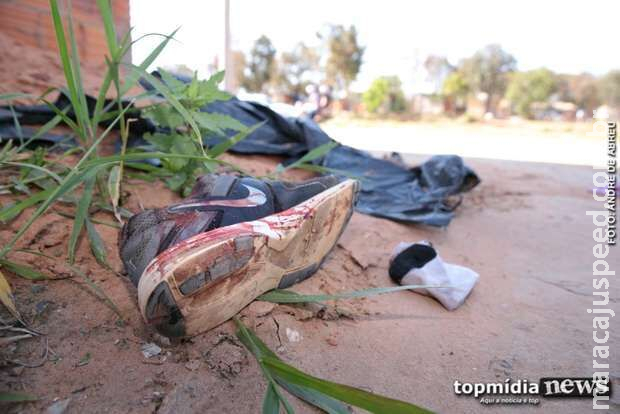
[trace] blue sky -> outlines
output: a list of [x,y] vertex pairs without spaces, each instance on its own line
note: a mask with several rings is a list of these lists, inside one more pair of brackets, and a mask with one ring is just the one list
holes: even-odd
[[[618,41],[617,20],[620,15],[620,1],[608,1],[482,1],[478,0],[417,2],[388,0],[376,1],[355,1],[317,0],[311,1],[231,0],[232,43],[234,48],[248,51],[256,38],[263,34],[269,36],[279,52],[290,49],[299,41],[317,45],[316,32],[329,23],[357,25],[361,43],[367,47],[362,69],[354,89],[363,90],[374,78],[384,75],[399,75],[406,90],[419,89],[426,75],[416,70],[428,54],[446,55],[453,64],[489,43],[499,43],[517,58],[519,69],[525,70],[545,66],[555,71],[569,73],[588,72],[598,74],[620,67],[620,54],[614,46]],[[181,25],[177,38],[155,64],[162,66],[184,63],[206,76],[207,65],[217,59],[223,65],[224,19],[224,0],[199,1],[195,0],[131,0],[132,25],[136,35],[152,32],[168,32]],[[133,51],[134,61],[144,58],[157,41],[152,38],[136,45]]]

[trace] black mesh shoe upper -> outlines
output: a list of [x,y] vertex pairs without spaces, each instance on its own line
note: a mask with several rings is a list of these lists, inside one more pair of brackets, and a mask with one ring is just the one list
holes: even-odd
[[181,202],[161,209],[149,209],[132,216],[122,228],[119,243],[120,257],[132,282],[137,285],[140,277],[146,267],[155,256],[169,247],[197,234],[217,228],[242,222],[255,220],[287,209],[306,200],[336,184],[339,180],[333,176],[325,176],[299,183],[291,183],[227,175],[209,174],[198,179],[189,197]]

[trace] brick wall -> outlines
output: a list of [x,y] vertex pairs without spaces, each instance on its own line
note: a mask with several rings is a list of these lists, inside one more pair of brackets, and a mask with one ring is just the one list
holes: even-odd
[[[17,43],[33,48],[56,51],[57,49],[48,0],[0,0],[0,34],[9,37]],[[71,0],[74,28],[82,62],[89,66],[102,65],[107,49],[105,35],[99,12],[95,0]],[[129,15],[129,0],[112,0],[113,13],[115,17],[118,36],[122,36],[130,28]],[[64,0],[60,0],[61,10],[64,10],[68,2]]]

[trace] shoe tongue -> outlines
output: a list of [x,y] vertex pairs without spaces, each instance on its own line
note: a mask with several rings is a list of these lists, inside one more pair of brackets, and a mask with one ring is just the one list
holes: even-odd
[[212,229],[216,223],[214,222],[219,212],[215,211],[206,211],[202,212],[197,212],[189,213],[183,216],[182,221],[177,221],[175,227],[162,242],[158,254],[169,247],[198,234]]
[[209,196],[222,197],[227,195],[237,178],[235,176],[229,175],[207,174],[198,178],[193,188],[189,198],[197,198]]

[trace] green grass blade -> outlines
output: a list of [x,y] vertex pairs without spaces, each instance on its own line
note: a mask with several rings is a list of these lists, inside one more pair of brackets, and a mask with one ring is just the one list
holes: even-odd
[[75,266],[67,263],[67,265],[72,271],[74,273],[83,279],[97,298],[104,302],[118,317],[121,320],[125,320],[124,319],[118,307],[112,300],[88,275]]
[[[329,414],[349,414],[347,407],[337,400],[311,389],[296,385],[281,379],[276,378],[276,382],[290,393],[305,401],[310,404],[320,408]],[[253,354],[259,360],[264,357],[269,357],[280,361],[280,358],[263,343],[252,331],[248,329],[237,319],[234,319],[239,329],[237,335],[241,341]]]
[[55,112],[56,116],[61,118],[61,120],[71,128],[75,133],[79,133],[79,127],[67,114],[69,107],[66,108],[62,111],[52,103],[44,99],[40,100],[45,103],[51,110]]
[[99,233],[91,220],[86,216],[85,224],[90,245],[93,254],[98,263],[104,267],[109,269],[111,268],[107,260],[107,252],[105,248],[105,244]]
[[38,398],[29,394],[13,392],[8,392],[2,391],[0,394],[0,402],[22,402],[37,401]]
[[33,268],[23,265],[4,259],[0,259],[0,265],[15,274],[25,279],[32,280],[46,280],[51,278],[46,275]]
[[[306,170],[322,174],[332,174],[342,176],[344,176],[348,178],[355,179],[360,181],[364,181],[366,179],[362,176],[360,176],[350,173],[352,172],[322,166],[320,165],[308,163],[302,163],[298,164],[293,168]],[[277,169],[280,169],[277,171],[282,172],[285,168],[285,167],[278,165]]]
[[270,383],[267,388],[267,391],[264,397],[262,409],[262,414],[279,414],[280,410],[280,404],[278,395],[277,395],[275,387]]
[[72,64],[78,101],[78,108],[73,108],[79,120],[79,124],[81,127],[85,137],[89,137],[89,127],[90,129],[88,108],[81,73],[81,65],[79,56],[79,52],[75,35],[73,22],[72,7],[69,1],[69,6],[66,11],[68,22],[68,30],[71,47],[70,56],[72,60]]
[[21,144],[23,144],[24,140],[23,139],[23,132],[19,120],[15,111],[13,107],[13,105],[9,105],[10,111],[13,119],[14,125],[18,139],[19,139]]
[[[69,53],[68,44],[66,37],[63,23],[61,17],[57,0],[50,0],[50,4],[52,19],[61,61],[69,93],[69,97],[71,104],[78,119],[85,119],[81,114],[81,102],[78,96],[78,91],[74,74],[74,69],[72,65],[72,60]],[[83,134],[83,130],[79,128],[74,132],[81,134]],[[83,136],[81,137],[84,139],[87,137]]]
[[78,239],[84,225],[84,222],[88,215],[88,211],[92,199],[95,181],[95,176],[85,181],[84,190],[77,205],[75,217],[71,234],[69,239],[68,252],[68,260],[70,264],[74,264],[75,260],[75,251]]
[[[96,149],[100,142],[104,139],[128,108],[125,108],[109,126],[103,132],[86,152],[70,172],[66,175],[61,184],[53,189],[48,197],[22,226],[4,247],[0,251],[0,258],[3,258],[13,247],[17,241],[26,231],[32,224],[39,217],[58,199],[70,191],[82,182],[87,180],[91,175],[93,178],[100,168],[94,167],[85,171],[79,169]],[[78,170],[81,173],[78,175]]]
[[[93,218],[89,218],[89,221],[94,224],[99,224],[107,226],[112,228],[119,229],[122,227],[120,224],[113,222],[106,221]],[[74,219],[75,215],[60,211],[53,211],[57,214],[63,217]]]
[[122,95],[126,94],[135,84],[138,80],[142,71],[146,71],[149,67],[152,64],[165,48],[170,40],[173,39],[180,27],[174,30],[170,35],[166,36],[164,40],[156,47],[152,50],[150,54],[144,59],[138,67],[140,70],[136,71],[132,71],[128,73],[125,79],[125,82],[121,90]]
[[334,141],[331,141],[327,143],[313,149],[296,161],[284,167],[280,165],[276,172],[282,172],[289,169],[297,168],[298,165],[308,163],[322,157],[329,152],[334,148],[340,144]]
[[[56,115],[56,116],[39,128],[36,133],[22,144],[18,148],[17,152],[20,152],[26,148],[29,144],[48,132],[58,125],[62,120],[62,116]],[[61,111],[65,116],[69,109],[68,107]]]
[[288,414],[294,414],[294,410],[284,395],[279,390],[276,382],[271,374],[264,366],[261,361],[263,357],[267,355],[276,359],[279,358],[271,350],[267,348],[265,344],[257,338],[255,334],[251,331],[235,316],[234,321],[238,328],[236,335],[242,343],[254,356],[257,360],[263,374],[281,402]]
[[214,162],[224,165],[229,165],[225,161],[214,159],[207,156],[184,154],[178,154],[158,152],[140,152],[138,153],[131,153],[123,155],[118,155],[102,157],[97,158],[84,163],[84,168],[101,167],[117,163],[121,161],[138,161],[148,159],[164,159],[169,158],[190,159]]
[[337,400],[327,396],[312,389],[293,384],[280,379],[276,379],[276,382],[289,393],[314,406],[319,408],[329,414],[350,414],[350,412],[346,405]]
[[321,393],[374,413],[407,414],[426,414],[431,413],[431,411],[403,401],[393,399],[345,385],[321,379],[307,374],[279,360],[269,357],[263,357],[262,362],[276,379],[282,379],[288,382],[307,388],[315,390]]
[[216,145],[209,149],[207,153],[211,158],[216,158],[225,152],[237,143],[248,137],[250,134],[265,124],[266,120],[257,124],[238,133],[232,137]]
[[14,162],[0,162],[0,164],[4,164],[9,165],[22,167],[34,169],[42,172],[51,177],[56,181],[60,183],[63,179],[55,173],[44,167],[34,164],[30,163]]
[[116,211],[119,205],[120,193],[120,183],[122,178],[121,174],[122,174],[120,165],[116,165],[111,168],[108,176],[107,187],[108,193],[110,197],[110,201],[115,212],[115,216],[119,217]]
[[23,210],[36,204],[46,199],[52,193],[52,189],[40,191],[29,197],[0,211],[0,222],[6,223],[12,220],[20,214]]
[[4,94],[0,94],[0,101],[5,100],[13,100],[21,98],[36,98],[36,96],[31,94],[21,93],[8,93]]
[[320,302],[343,299],[362,298],[382,294],[391,293],[404,290],[427,288],[447,288],[451,286],[429,285],[401,285],[403,286],[384,287],[364,289],[350,292],[346,292],[335,294],[321,294],[311,295],[299,294],[293,291],[276,289],[265,293],[258,297],[257,300],[266,301],[274,303],[297,303]]
[[116,32],[114,24],[113,14],[111,9],[109,0],[97,0],[97,4],[101,14],[108,48],[111,54],[110,58],[115,58],[114,54],[118,48],[117,43]]
[[59,186],[52,188],[47,198],[44,199],[43,202],[31,216],[20,228],[9,241],[0,251],[0,258],[4,257],[13,247],[17,241],[26,231],[38,217],[40,217],[49,207],[53,203],[58,199],[71,191],[84,180],[97,173],[97,169],[93,168],[77,178],[75,175],[68,175]]

